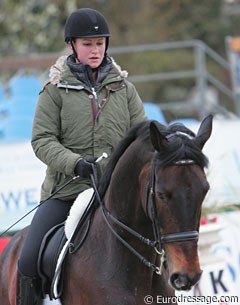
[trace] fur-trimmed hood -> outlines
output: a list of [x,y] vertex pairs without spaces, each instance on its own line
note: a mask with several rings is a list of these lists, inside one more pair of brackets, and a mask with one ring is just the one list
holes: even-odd
[[[67,68],[66,62],[68,57],[69,56],[65,55],[60,57],[59,57],[54,65],[51,66],[49,74],[50,82],[55,85],[56,85],[62,81],[63,81],[63,75]],[[120,66],[116,63],[114,59],[111,57],[113,67],[118,71],[120,77],[121,76],[123,78],[127,78],[128,74],[129,73],[125,70],[122,70]]]

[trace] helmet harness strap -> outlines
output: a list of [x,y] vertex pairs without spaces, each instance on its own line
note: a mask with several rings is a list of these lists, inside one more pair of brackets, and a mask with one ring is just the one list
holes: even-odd
[[77,61],[80,62],[78,58],[78,57],[75,47],[74,43],[74,39],[70,38],[72,39],[69,39],[69,41],[71,45],[73,52],[74,55]]

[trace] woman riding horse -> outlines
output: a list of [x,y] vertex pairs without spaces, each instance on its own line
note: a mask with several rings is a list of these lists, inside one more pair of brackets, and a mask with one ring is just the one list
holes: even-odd
[[[39,289],[39,278],[37,268],[37,259],[42,240],[47,231],[65,220],[74,201],[80,192],[90,187],[90,181],[89,177],[92,172],[92,164],[96,158],[105,152],[109,155],[131,126],[146,119],[142,102],[138,95],[134,86],[126,80],[127,73],[120,68],[107,54],[110,34],[107,22],[101,13],[88,7],[74,11],[68,18],[65,25],[65,41],[73,55],[61,57],[51,69],[50,74],[50,81],[41,91],[35,114],[32,138],[32,146],[37,157],[47,165],[47,170],[41,191],[41,201],[46,201],[38,209],[34,216],[23,245],[18,265],[17,296],[17,305],[31,305],[40,303],[40,295],[36,293]],[[60,188],[67,182],[74,176],[80,177],[65,187]],[[106,161],[100,165],[104,168]],[[55,190],[59,190],[54,196]]]

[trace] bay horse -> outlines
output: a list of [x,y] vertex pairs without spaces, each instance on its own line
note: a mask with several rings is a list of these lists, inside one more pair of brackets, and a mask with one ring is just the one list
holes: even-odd
[[[167,127],[155,121],[147,121],[134,126],[127,134],[112,154],[98,186],[98,200],[99,204],[94,213],[88,235],[80,249],[73,254],[68,253],[64,270],[64,285],[61,299],[62,305],[132,305],[159,304],[159,297],[166,304],[176,304],[176,299],[171,299],[175,294],[175,290],[188,290],[197,283],[201,276],[201,271],[198,254],[198,235],[202,203],[209,188],[204,169],[207,165],[208,161],[202,150],[212,131],[212,116],[208,115],[201,123],[196,135],[182,124],[174,124]],[[16,235],[5,249],[0,259],[0,295],[1,305],[15,305],[16,275],[16,265],[27,228]]]

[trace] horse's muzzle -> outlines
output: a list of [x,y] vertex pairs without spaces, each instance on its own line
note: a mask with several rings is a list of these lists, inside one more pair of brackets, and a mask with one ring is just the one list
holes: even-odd
[[198,273],[192,278],[190,278],[187,274],[177,273],[173,273],[170,277],[170,282],[173,288],[177,290],[190,290],[200,279],[202,272],[202,271]]

